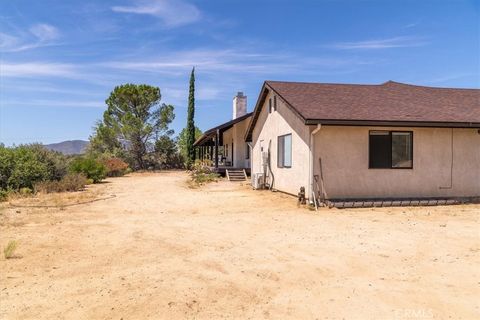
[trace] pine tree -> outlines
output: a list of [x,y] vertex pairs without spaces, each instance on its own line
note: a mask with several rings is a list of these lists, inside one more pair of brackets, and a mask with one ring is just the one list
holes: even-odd
[[195,76],[194,74],[195,68],[193,68],[191,73],[190,80],[189,95],[188,104],[187,127],[187,154],[188,152],[187,159],[187,168],[191,167],[195,159],[195,150],[193,145],[195,141],[195,126],[194,122],[195,102],[194,94],[195,90]]

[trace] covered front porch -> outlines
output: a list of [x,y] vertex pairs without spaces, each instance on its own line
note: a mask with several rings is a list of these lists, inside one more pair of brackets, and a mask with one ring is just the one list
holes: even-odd
[[234,166],[233,161],[229,158],[225,156],[225,147],[223,146],[222,131],[220,130],[216,130],[210,133],[206,132],[202,137],[197,140],[195,144],[196,154],[196,159],[197,159],[210,166],[212,170],[224,176],[225,176],[227,170],[236,171],[245,170],[248,176],[250,173],[250,168],[245,166],[237,167],[239,166]]
[[244,127],[246,127],[244,120],[249,120],[250,113],[218,126],[208,130],[193,143],[196,151],[196,159],[201,161],[210,166],[215,171],[225,176],[227,170],[232,171],[241,171],[245,170],[246,174],[250,174],[250,163],[245,150],[246,144],[243,139],[245,132]]

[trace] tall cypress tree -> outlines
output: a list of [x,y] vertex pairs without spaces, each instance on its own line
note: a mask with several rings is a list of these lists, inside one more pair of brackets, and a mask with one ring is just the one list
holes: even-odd
[[195,68],[193,68],[191,73],[190,80],[189,94],[188,105],[187,128],[187,154],[188,152],[187,161],[187,167],[190,168],[193,163],[195,159],[195,150],[193,145],[195,141],[195,126],[194,122],[195,102],[194,91],[195,93],[195,76],[194,74]]

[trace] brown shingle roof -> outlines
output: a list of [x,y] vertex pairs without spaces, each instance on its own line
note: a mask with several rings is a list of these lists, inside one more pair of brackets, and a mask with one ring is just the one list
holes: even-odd
[[252,132],[268,93],[271,90],[281,97],[286,103],[307,125],[319,123],[329,125],[408,126],[425,127],[467,127],[480,128],[480,89],[440,88],[411,85],[391,81],[378,85],[336,84],[294,82],[266,81],[262,88],[245,137],[246,141],[252,141]]
[[307,83],[267,81],[266,84],[285,100],[290,106],[294,108],[305,121],[312,120],[343,120],[366,121],[414,122],[480,123],[480,90],[474,89],[439,88],[410,85],[390,81],[379,85],[324,84],[320,83]]

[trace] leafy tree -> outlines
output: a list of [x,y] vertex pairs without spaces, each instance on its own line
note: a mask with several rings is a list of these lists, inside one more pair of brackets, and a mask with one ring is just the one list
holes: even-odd
[[90,142],[87,148],[87,153],[94,157],[98,157],[104,155],[112,157],[126,158],[126,153],[123,146],[118,138],[114,128],[108,126],[102,121],[98,121],[95,125],[94,130],[94,134],[90,138]]
[[147,154],[153,151],[155,139],[164,134],[170,135],[174,132],[168,128],[174,117],[174,106],[160,103],[161,97],[160,88],[146,85],[125,84],[114,88],[106,102],[108,108],[104,113],[102,122],[97,123],[94,134],[91,138],[91,151],[96,152],[107,152],[114,156],[120,156],[129,163],[133,169],[147,169],[149,165]]
[[[177,138],[177,146],[180,154],[185,160],[183,161],[186,161],[188,157],[187,138],[187,128],[184,128],[180,133]],[[202,131],[197,127],[195,125],[195,137],[194,141],[195,141],[202,135]]]
[[194,94],[195,90],[195,77],[194,73],[195,69],[193,68],[191,73],[190,82],[188,104],[187,126],[186,143],[187,154],[186,161],[187,168],[190,168],[193,163],[195,159],[195,150],[193,145],[195,141],[195,126],[194,122],[195,102]]
[[180,162],[177,150],[177,146],[175,142],[171,137],[167,135],[163,135],[156,141],[155,145],[156,163],[162,168],[167,168],[178,167],[178,164],[175,162]]

